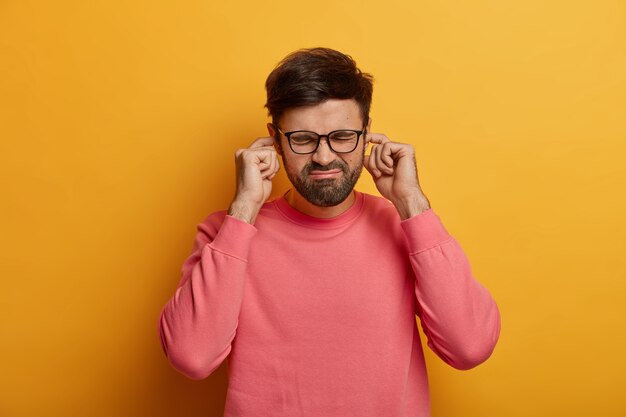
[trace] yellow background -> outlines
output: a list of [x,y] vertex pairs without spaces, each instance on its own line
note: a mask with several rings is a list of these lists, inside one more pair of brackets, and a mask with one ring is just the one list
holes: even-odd
[[[334,1],[298,2],[130,1],[28,1],[0,1],[0,361],[0,416],[221,416],[226,386],[225,366],[203,381],[188,380],[170,367],[161,350],[156,327],[159,310],[175,290],[183,260],[189,255],[197,224],[210,212],[227,206],[234,191],[233,151],[266,134],[263,83],[268,73],[285,54],[302,47],[329,46],[352,55],[363,70],[374,74],[373,130],[415,145],[421,185],[435,210],[466,251],[476,277],[489,288],[500,306],[503,323],[501,339],[490,361],[466,373],[452,369],[428,352],[434,417],[626,416],[626,332],[625,189],[626,169],[626,3],[622,0],[574,1]],[[359,189],[375,193],[371,179],[363,177]],[[276,182],[276,194],[285,189],[287,182],[283,175]]]

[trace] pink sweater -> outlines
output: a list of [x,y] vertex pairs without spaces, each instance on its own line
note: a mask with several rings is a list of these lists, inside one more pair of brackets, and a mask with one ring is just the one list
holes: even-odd
[[208,216],[199,226],[193,252],[184,263],[178,289],[161,311],[159,330],[162,346],[172,366],[191,379],[204,379],[228,357],[229,382],[224,416],[229,417],[422,417],[431,415],[426,369],[415,316],[419,316],[430,347],[443,361],[458,369],[470,369],[490,357],[501,330],[498,308],[487,290],[475,280],[460,244],[448,233],[432,208],[403,222],[389,201],[358,192],[355,204],[347,211],[332,219],[313,218],[296,211],[282,197],[265,204],[253,226],[220,212]]

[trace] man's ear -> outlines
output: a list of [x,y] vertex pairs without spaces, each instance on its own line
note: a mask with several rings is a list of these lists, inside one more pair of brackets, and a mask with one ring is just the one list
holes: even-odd
[[[370,133],[371,131],[371,127],[372,119],[371,116],[368,120],[368,122],[366,128],[366,133]],[[366,146],[369,142],[369,140],[367,136],[366,135],[365,141]]]
[[268,122],[266,126],[267,126],[269,136],[273,137],[274,141],[273,145],[277,153],[281,156],[283,156],[282,152],[282,148],[280,144],[279,140],[277,137],[277,131],[275,127],[272,123]]

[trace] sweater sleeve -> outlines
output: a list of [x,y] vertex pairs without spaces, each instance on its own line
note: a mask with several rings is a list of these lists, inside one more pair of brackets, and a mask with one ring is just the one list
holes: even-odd
[[220,223],[219,216],[211,215],[202,223],[198,225],[193,251],[182,266],[182,275],[175,293],[162,309],[159,317],[158,328],[162,347],[171,365],[181,373],[192,379],[203,379],[212,373],[228,355],[236,332],[246,276],[247,258],[251,242],[256,232],[255,227],[236,218],[226,215]]
[[469,369],[485,361],[491,355],[500,334],[500,316],[497,305],[486,288],[481,285],[473,276],[469,262],[458,241],[447,232],[439,218],[431,208],[420,214],[402,221],[401,225],[408,242],[410,253],[410,260],[416,277],[415,290],[418,311],[424,332],[428,339],[428,346],[445,362],[457,369]]

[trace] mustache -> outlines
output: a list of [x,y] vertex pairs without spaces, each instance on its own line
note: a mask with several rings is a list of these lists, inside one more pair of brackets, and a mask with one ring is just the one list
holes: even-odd
[[317,163],[313,161],[309,162],[302,170],[303,174],[308,175],[312,171],[327,171],[336,169],[340,169],[344,173],[348,173],[348,167],[346,163],[338,160],[336,160],[326,165],[322,165]]

